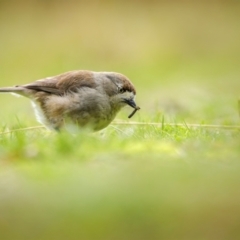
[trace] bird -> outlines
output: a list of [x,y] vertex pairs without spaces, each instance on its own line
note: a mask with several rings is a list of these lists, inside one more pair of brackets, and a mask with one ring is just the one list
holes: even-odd
[[128,116],[130,118],[140,109],[135,102],[136,89],[130,80],[123,74],[115,72],[98,72],[87,70],[73,70],[54,76],[41,79],[25,85],[17,85],[13,87],[6,87],[0,88],[0,92],[11,93],[26,97],[30,99],[32,103],[37,120],[40,123],[49,129],[59,131],[67,125],[76,126],[80,128],[88,128],[94,131],[98,131],[103,129],[106,127],[113,121],[117,114],[123,107],[128,105],[134,109],[132,113]]

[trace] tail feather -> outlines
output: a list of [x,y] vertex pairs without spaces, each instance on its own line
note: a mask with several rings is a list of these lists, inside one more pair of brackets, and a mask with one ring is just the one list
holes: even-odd
[[22,96],[29,97],[28,90],[27,92],[26,88],[20,86],[17,86],[13,87],[6,87],[0,88],[0,93],[11,93],[17,96]]
[[9,92],[21,94],[23,92],[24,92],[25,89],[23,87],[19,87],[17,86],[15,87],[6,87],[0,88],[0,92]]

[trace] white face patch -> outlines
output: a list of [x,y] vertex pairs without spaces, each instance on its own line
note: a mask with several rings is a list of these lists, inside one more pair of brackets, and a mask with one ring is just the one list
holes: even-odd
[[135,96],[133,92],[125,91],[127,92],[117,94],[120,95],[121,98],[126,99],[135,99]]
[[126,106],[127,106],[126,100],[134,100],[135,98],[135,96],[133,92],[131,92],[127,91],[123,93],[119,93],[115,95],[112,99],[112,101],[117,108],[119,107],[120,108]]

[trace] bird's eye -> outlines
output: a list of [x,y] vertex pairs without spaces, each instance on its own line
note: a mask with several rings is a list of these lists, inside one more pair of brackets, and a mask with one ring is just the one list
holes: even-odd
[[123,88],[120,88],[119,91],[119,93],[123,93],[127,91]]

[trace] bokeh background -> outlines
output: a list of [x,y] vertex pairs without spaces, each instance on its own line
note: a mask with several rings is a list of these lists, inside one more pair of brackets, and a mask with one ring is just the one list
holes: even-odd
[[[180,128],[168,128],[164,131],[146,127],[140,129],[131,127],[119,131],[109,129],[104,139],[85,136],[72,138],[65,134],[56,136],[45,131],[0,135],[0,240],[43,239],[138,239],[239,239],[240,194],[239,187],[239,131],[205,130],[191,130]],[[164,1],[144,0],[99,1],[53,0],[0,0],[0,86],[8,86],[25,83],[71,70],[80,69],[121,72],[130,78],[137,89],[137,102],[141,109],[132,120],[146,122],[183,123],[238,125],[240,120],[237,103],[240,95],[240,1],[234,0]],[[3,130],[39,125],[36,121],[28,99],[0,94],[0,125]],[[117,118],[127,120],[130,109],[126,108]]]
[[[139,114],[142,118],[164,114],[168,121],[178,121],[214,123],[237,123],[239,119],[237,115],[237,99],[239,95],[240,83],[239,77],[240,49],[240,28],[239,1],[235,0],[226,1],[222,0],[200,1],[106,1],[53,1],[33,1],[5,1],[1,0],[0,5],[0,67],[0,84],[4,86],[27,83],[45,77],[76,69],[86,69],[98,71],[116,71],[127,75],[134,83],[138,91],[138,101],[143,110]],[[9,108],[0,113],[3,122],[8,123],[12,117],[10,113],[14,112],[22,119],[27,114],[26,121],[34,118],[26,99],[16,99],[6,95],[1,97],[2,101],[7,101]]]

